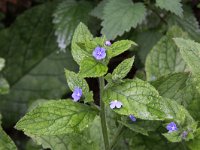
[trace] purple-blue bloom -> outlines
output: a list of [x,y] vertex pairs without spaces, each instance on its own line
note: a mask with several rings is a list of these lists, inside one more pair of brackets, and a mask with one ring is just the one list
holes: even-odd
[[99,47],[99,46],[95,48],[93,52],[93,57],[94,55],[95,59],[100,60],[104,59],[106,56],[106,52],[105,48],[101,47]]
[[183,131],[182,136],[183,139],[185,139],[188,134],[188,132],[187,131]]
[[169,123],[166,127],[166,129],[170,132],[177,131],[178,129],[175,123],[173,122]]
[[114,100],[115,101],[111,101],[110,104],[110,108],[112,109],[117,108],[121,108],[122,107],[122,103],[120,101]]
[[106,41],[105,44],[107,46],[111,46],[112,45],[110,41]]
[[134,123],[136,120],[136,119],[134,115],[129,115],[129,117]]
[[82,95],[82,89],[81,89],[78,87],[76,87],[73,92],[72,95],[73,100],[76,102],[79,100],[80,100],[80,99]]

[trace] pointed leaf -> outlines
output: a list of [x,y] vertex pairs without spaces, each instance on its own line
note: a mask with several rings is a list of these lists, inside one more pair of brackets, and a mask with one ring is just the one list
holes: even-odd
[[187,69],[186,64],[182,58],[180,53],[172,38],[177,37],[188,37],[188,35],[179,28],[180,27],[175,26],[171,28],[170,28],[166,35],[167,36],[162,37],[158,42],[152,49],[148,55],[146,59],[145,68],[147,76],[147,80],[152,81],[150,80],[155,80],[160,77],[167,74],[172,73],[179,72],[183,72]]
[[188,39],[188,40],[180,38],[174,38],[174,40],[177,46],[179,47],[180,51],[181,54],[183,58],[188,65],[191,69],[194,74],[200,74],[200,60],[199,62],[200,58],[200,44]]
[[28,113],[15,125],[18,130],[22,130],[30,134],[37,135],[57,135],[81,131],[88,127],[89,125],[94,119],[97,113],[93,110],[87,106],[79,103],[76,103],[70,100],[52,100],[37,107],[33,110]]
[[87,58],[83,60],[80,65],[80,71],[79,73],[81,77],[98,77],[102,76],[106,74],[108,69],[106,65],[103,64],[99,61],[94,60],[96,59],[91,58]]
[[[146,14],[146,9],[143,3],[134,3],[130,0],[109,0],[105,6],[104,11],[103,20],[102,24],[103,28],[101,32],[103,34],[105,34],[108,39],[115,39],[118,35],[121,36],[125,31],[127,32],[133,27],[135,28],[139,23],[140,25],[145,18]],[[121,20],[118,19],[121,18]]]
[[111,101],[117,100],[121,102],[122,102],[123,106],[119,109],[114,109],[115,112],[120,114],[130,116],[128,115],[133,114],[136,118],[140,118],[146,120],[162,120],[169,114],[165,114],[164,110],[162,110],[163,104],[162,99],[159,95],[155,88],[148,83],[144,81],[137,79],[133,79],[135,80],[126,80],[126,81],[110,87],[105,90],[103,98],[104,101],[108,106]]
[[88,15],[92,7],[90,2],[84,1],[77,2],[74,0],[67,0],[69,1],[64,1],[59,4],[53,15],[54,17],[53,23],[55,24],[55,28],[56,28],[55,34],[57,35],[57,41],[61,48],[62,49],[64,49],[70,44],[73,33],[77,25],[81,22],[87,23],[88,19],[89,19],[89,15]]
[[82,23],[80,23],[77,27],[75,31],[73,36],[71,48],[72,50],[72,55],[75,61],[80,65],[80,63],[83,59],[85,57],[88,55],[87,52],[78,45],[78,43],[85,43],[87,39],[88,40],[90,40],[94,37],[93,36],[90,32],[88,28]]
[[111,46],[107,48],[107,52],[108,58],[111,58],[117,56],[122,53],[131,48],[132,45],[138,45],[134,42],[129,40],[121,40],[119,41],[118,41],[112,44]]
[[127,77],[126,76],[131,69],[134,61],[134,57],[132,58],[130,58],[123,61],[115,68],[112,74],[112,79],[115,80],[119,80],[125,78],[123,77]]
[[182,7],[181,0],[166,0],[168,1],[164,0],[156,0],[156,5],[162,9],[166,9],[164,10],[170,11],[180,17],[184,16],[183,15],[183,11]]

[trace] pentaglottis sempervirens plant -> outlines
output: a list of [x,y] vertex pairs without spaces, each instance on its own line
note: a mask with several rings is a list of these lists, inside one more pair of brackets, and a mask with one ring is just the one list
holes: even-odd
[[[160,96],[169,91],[163,90],[162,86],[167,86],[168,82],[160,80],[152,81],[149,83],[136,77],[132,79],[124,79],[130,70],[134,61],[134,57],[126,59],[117,66],[111,74],[107,74],[108,67],[107,66],[111,58],[112,58],[137,45],[133,41],[127,40],[122,40],[111,43],[107,41],[105,37],[93,37],[87,27],[81,22],[76,29],[74,34],[72,43],[78,47],[74,49],[72,45],[72,54],[75,61],[80,65],[78,73],[65,69],[65,72],[68,85],[72,92],[72,99],[58,100],[51,100],[40,105],[28,113],[17,123],[16,127],[18,130],[22,130],[29,136],[35,138],[46,136],[54,137],[55,136],[61,137],[64,135],[68,137],[75,136],[76,138],[83,137],[91,142],[88,147],[93,146],[97,149],[112,149],[117,146],[121,138],[127,138],[125,134],[120,134],[129,130],[146,135],[148,135],[149,130],[151,131],[158,132],[170,142],[182,142],[183,144],[195,138],[196,134],[198,134],[197,123],[185,108],[177,102],[172,99],[172,97]],[[180,51],[183,56],[183,58],[192,70],[194,70],[194,76],[197,64],[194,58],[199,56],[194,54],[198,49],[198,44],[191,41],[178,38],[173,39],[177,45],[180,46]],[[85,79],[89,77],[95,77],[99,79],[100,97],[100,107],[95,104],[93,98],[93,92],[89,90],[89,87]],[[109,129],[108,124],[111,121],[119,122],[115,126],[116,130],[113,136],[109,135],[113,129]],[[95,138],[90,136],[90,130],[95,126],[101,126],[102,128],[96,133]],[[185,49],[191,48],[190,46],[194,47],[190,54],[185,55]],[[115,116],[112,120],[107,116],[114,114]],[[155,129],[153,124],[154,120],[157,125]],[[173,78],[176,78],[179,74],[175,73]],[[180,43],[187,45],[182,48]],[[149,129],[152,124],[154,129]],[[74,140],[73,144],[78,144]],[[95,141],[96,138],[101,140]],[[105,80],[107,80],[107,84],[105,84]],[[182,74],[190,76],[185,73]],[[147,57],[151,57],[151,54]],[[85,37],[82,36],[84,33]],[[193,59],[189,57],[194,57]]]
[[[198,1],[180,0],[98,0],[94,1],[88,0],[63,0],[59,1],[29,0],[29,10],[21,13],[14,22],[9,23],[11,12],[8,5],[1,5],[5,13],[0,13],[0,110],[0,150],[14,149],[27,150],[49,149],[56,150],[150,150],[200,150],[200,132],[199,125],[200,115],[199,111],[200,105],[200,32],[198,19],[199,7]],[[24,2],[8,0],[16,6]]]

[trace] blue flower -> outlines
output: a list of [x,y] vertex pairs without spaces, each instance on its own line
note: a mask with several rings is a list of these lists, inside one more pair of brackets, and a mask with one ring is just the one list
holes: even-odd
[[169,123],[166,127],[166,129],[170,132],[177,131],[178,129],[175,123],[173,122]]
[[82,95],[82,89],[81,89],[77,87],[76,87],[73,92],[72,95],[73,100],[76,102],[79,100],[80,100],[80,99]]
[[136,119],[134,115],[129,115],[129,117],[134,123],[136,120]]
[[110,41],[106,41],[105,44],[107,46],[111,46],[112,45]]
[[106,52],[105,48],[101,47],[99,47],[99,46],[95,48],[93,52],[93,57],[94,55],[95,59],[100,60],[104,59],[106,56]]
[[182,136],[183,139],[185,139],[188,134],[188,132],[187,131],[183,131]]
[[122,107],[122,103],[120,101],[114,100],[115,101],[111,101],[110,104],[110,108],[112,109],[117,108],[121,108]]

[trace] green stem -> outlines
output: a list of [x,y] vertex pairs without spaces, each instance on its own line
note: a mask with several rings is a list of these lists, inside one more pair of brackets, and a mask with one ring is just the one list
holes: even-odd
[[109,150],[109,142],[107,128],[106,119],[105,110],[105,106],[103,101],[102,98],[105,84],[104,79],[105,78],[101,77],[99,78],[100,94],[100,109],[101,107],[100,113],[101,123],[103,136],[105,148],[105,150]]
[[118,129],[114,138],[110,145],[110,149],[112,150],[116,145],[116,144],[119,140],[125,128],[124,126],[120,126]]

